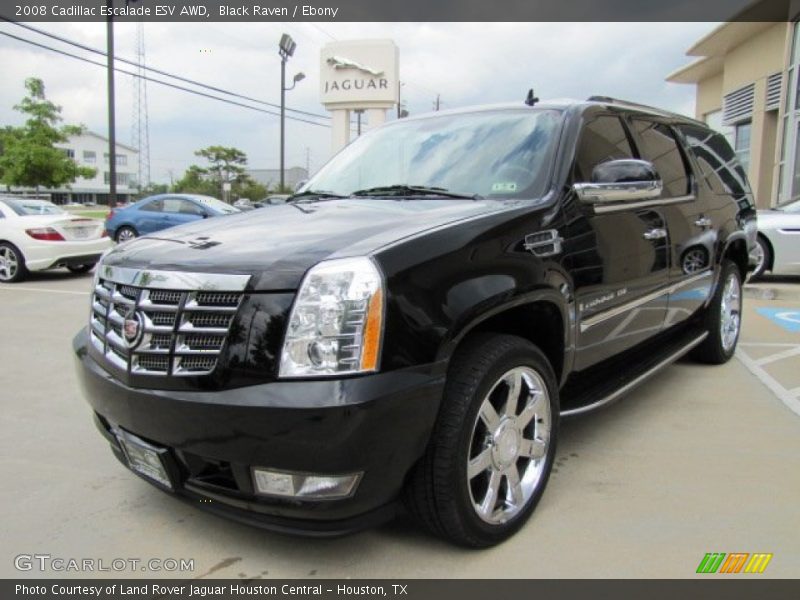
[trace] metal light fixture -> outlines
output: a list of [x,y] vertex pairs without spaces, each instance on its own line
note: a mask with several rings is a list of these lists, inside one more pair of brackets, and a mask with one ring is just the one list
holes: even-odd
[[280,122],[280,190],[282,192],[285,186],[285,92],[293,89],[298,82],[306,77],[302,72],[298,73],[294,76],[292,86],[287,88],[285,84],[285,69],[288,58],[292,56],[296,48],[296,44],[290,35],[283,33],[280,39],[279,46],[279,54],[281,58],[281,99]]

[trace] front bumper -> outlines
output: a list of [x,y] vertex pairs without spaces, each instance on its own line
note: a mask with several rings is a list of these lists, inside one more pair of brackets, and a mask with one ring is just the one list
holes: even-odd
[[[393,516],[397,499],[410,469],[424,452],[437,415],[444,382],[443,365],[337,380],[277,382],[214,392],[153,390],[128,387],[114,378],[88,354],[86,329],[73,339],[82,389],[95,412],[95,421],[119,459],[126,462],[112,429],[123,429],[167,451],[168,470],[172,473],[176,494],[211,512],[274,530],[312,535],[339,535],[370,526]],[[327,474],[364,473],[354,494],[346,499],[314,501],[263,497],[254,494],[250,468],[263,467],[277,470]]]

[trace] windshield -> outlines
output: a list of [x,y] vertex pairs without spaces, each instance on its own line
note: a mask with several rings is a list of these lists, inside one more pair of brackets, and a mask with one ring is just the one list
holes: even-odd
[[39,200],[6,199],[2,200],[19,216],[52,215],[65,214],[65,211],[59,207],[49,202]]
[[491,198],[531,198],[543,195],[548,182],[549,168],[562,118],[560,111],[523,109],[490,111],[467,114],[457,114],[405,121],[401,120],[360,137],[334,157],[301,191],[322,190],[347,197],[354,192],[373,188],[403,185],[441,189],[458,194]]
[[215,198],[208,196],[194,195],[190,197],[200,203],[222,214],[231,214],[240,212],[240,210],[235,207]]

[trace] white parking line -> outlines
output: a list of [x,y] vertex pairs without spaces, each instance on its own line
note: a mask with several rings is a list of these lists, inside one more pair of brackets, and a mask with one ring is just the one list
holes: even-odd
[[37,288],[18,286],[12,286],[4,285],[0,286],[0,290],[9,291],[29,291],[38,292],[55,293],[75,295],[80,295],[88,298],[89,294],[89,290],[83,291],[79,291],[61,290],[49,288]]
[[[800,388],[793,390],[788,390],[776,379],[770,375],[753,359],[740,347],[736,352],[737,359],[783,402],[791,411],[800,416],[800,399],[795,392],[800,392]],[[763,344],[746,344],[754,346]],[[796,348],[800,348],[800,346],[792,345]]]
[[800,354],[800,346],[795,346],[784,351],[756,360],[756,363],[761,366]]

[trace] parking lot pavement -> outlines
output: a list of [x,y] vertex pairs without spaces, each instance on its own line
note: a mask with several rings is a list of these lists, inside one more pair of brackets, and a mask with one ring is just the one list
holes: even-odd
[[[748,288],[741,358],[718,368],[684,362],[672,366],[610,408],[563,423],[556,468],[545,496],[528,525],[509,542],[488,551],[456,549],[421,532],[407,517],[362,534],[335,540],[309,540],[272,534],[217,518],[155,490],[119,465],[92,424],[88,407],[78,391],[70,349],[71,337],[87,320],[90,277],[51,273],[17,286],[0,286],[0,388],[2,392],[0,455],[4,483],[0,492],[0,577],[43,576],[37,572],[18,573],[12,564],[15,555],[39,553],[65,558],[179,558],[195,559],[193,577],[271,578],[275,577],[691,577],[706,552],[767,552],[775,555],[762,577],[797,577],[800,560],[800,469],[800,419],[777,394],[775,384],[790,393],[797,385],[797,356],[755,364],[778,384],[755,375],[750,364],[800,345],[800,333],[789,331],[759,309],[800,309],[800,282],[766,282]],[[168,576],[172,573],[124,572],[128,576]],[[79,573],[49,572],[44,576],[83,576]]]

